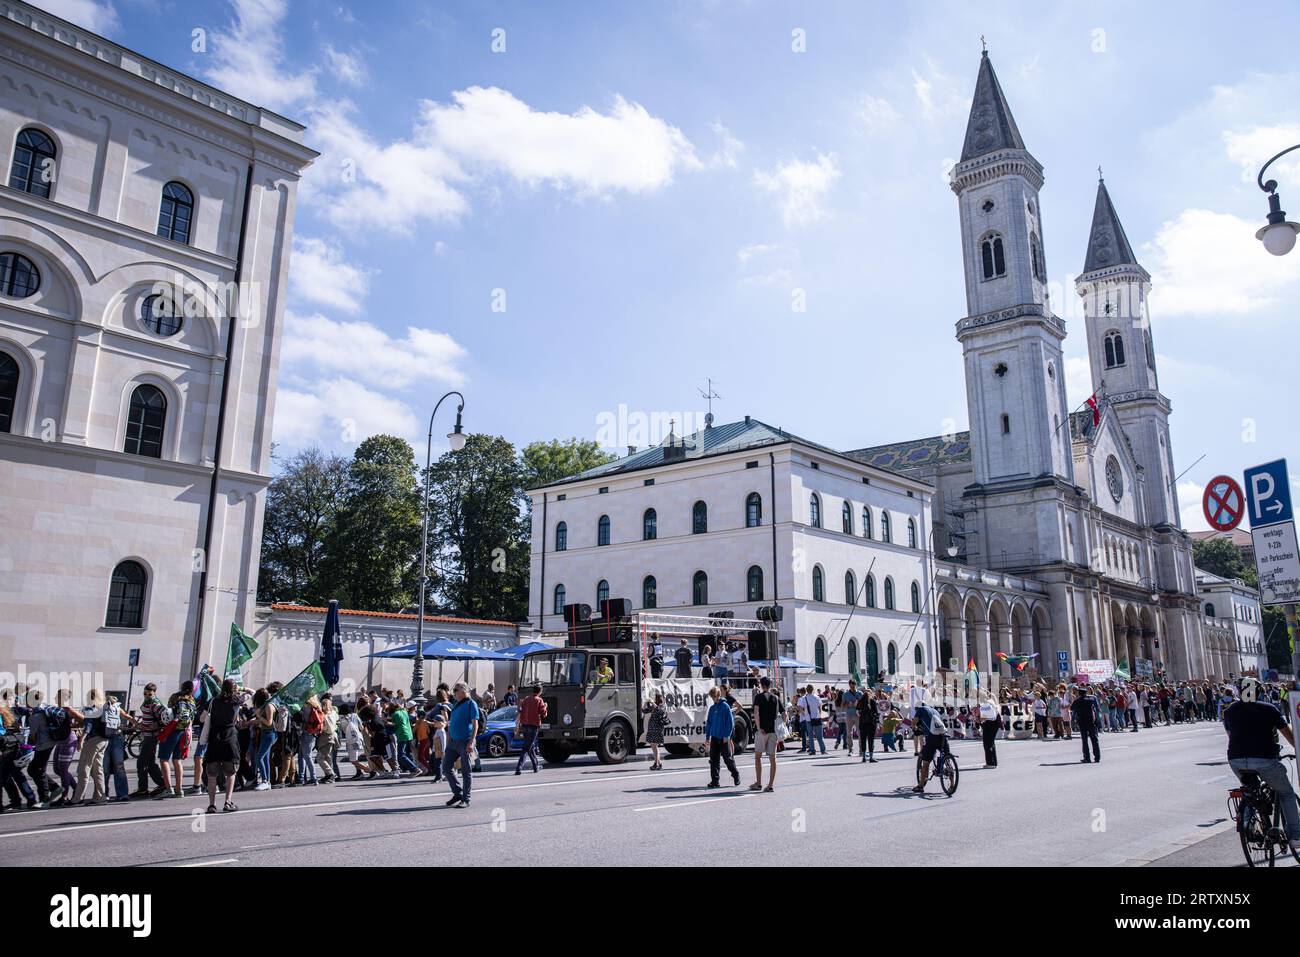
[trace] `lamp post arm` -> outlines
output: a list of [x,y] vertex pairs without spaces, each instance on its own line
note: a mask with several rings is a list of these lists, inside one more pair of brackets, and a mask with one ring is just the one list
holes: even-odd
[[1276,154],[1266,162],[1260,170],[1257,179],[1257,183],[1262,191],[1270,194],[1276,190],[1278,185],[1276,181],[1271,179],[1267,181],[1263,180],[1264,173],[1271,164],[1283,156],[1293,151],[1300,149],[1300,144],[1296,144]]

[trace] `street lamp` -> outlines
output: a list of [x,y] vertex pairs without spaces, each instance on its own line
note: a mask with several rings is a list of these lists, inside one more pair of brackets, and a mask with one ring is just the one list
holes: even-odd
[[1300,148],[1300,143],[1286,149],[1274,156],[1264,164],[1257,177],[1257,183],[1262,190],[1269,194],[1269,212],[1267,218],[1267,225],[1255,232],[1255,237],[1262,241],[1267,251],[1276,256],[1286,255],[1295,247],[1300,227],[1300,223],[1287,221],[1285,212],[1280,207],[1280,199],[1276,192],[1278,183],[1271,179],[1266,182],[1263,178],[1265,170],[1275,161],[1285,154]]
[[426,450],[426,466],[424,474],[423,505],[422,509],[423,525],[421,548],[416,650],[411,681],[411,700],[420,704],[424,703],[423,662],[423,633],[427,580],[427,542],[429,531],[429,492],[433,428],[437,413],[443,401],[454,394],[458,401],[454,430],[446,436],[452,451],[459,451],[464,448],[466,437],[462,430],[463,395],[456,391],[449,391],[439,399],[430,417]]

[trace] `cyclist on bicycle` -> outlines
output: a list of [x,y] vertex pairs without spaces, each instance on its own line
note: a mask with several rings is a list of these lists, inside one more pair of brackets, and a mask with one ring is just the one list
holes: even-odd
[[946,727],[938,711],[929,704],[921,703],[916,706],[913,721],[914,733],[924,741],[920,754],[922,765],[918,784],[911,789],[916,793],[922,793],[929,776],[931,762],[937,753],[945,755],[950,754]]
[[1279,733],[1295,748],[1295,738],[1278,708],[1266,701],[1261,701],[1261,687],[1257,678],[1247,677],[1241,681],[1240,700],[1229,705],[1223,712],[1223,722],[1228,735],[1227,755],[1231,769],[1244,784],[1246,774],[1254,773],[1271,787],[1281,805],[1288,838],[1292,843],[1300,843],[1300,811],[1287,768],[1281,759],[1278,738]]

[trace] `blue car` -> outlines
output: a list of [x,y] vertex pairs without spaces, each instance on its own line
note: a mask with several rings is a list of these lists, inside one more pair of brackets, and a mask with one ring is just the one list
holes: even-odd
[[480,754],[487,757],[501,757],[520,752],[523,748],[523,738],[515,733],[517,710],[515,706],[500,707],[488,714],[484,722],[484,728],[476,739],[476,746]]

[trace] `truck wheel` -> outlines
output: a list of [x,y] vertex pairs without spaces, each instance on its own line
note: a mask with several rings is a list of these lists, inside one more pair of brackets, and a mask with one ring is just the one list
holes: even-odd
[[750,741],[750,723],[747,717],[743,716],[737,716],[735,720],[732,739],[733,745],[733,752],[738,755],[744,752],[748,746]]
[[553,764],[556,765],[563,764],[571,756],[572,751],[560,745],[550,742],[539,742],[538,747],[539,752],[545,762],[549,765]]
[[693,753],[690,744],[675,743],[673,744],[666,744],[663,746],[667,753],[676,757],[689,757]]
[[597,742],[597,752],[599,760],[605,764],[619,764],[624,762],[631,752],[631,729],[625,721],[617,719],[607,723],[601,730]]

